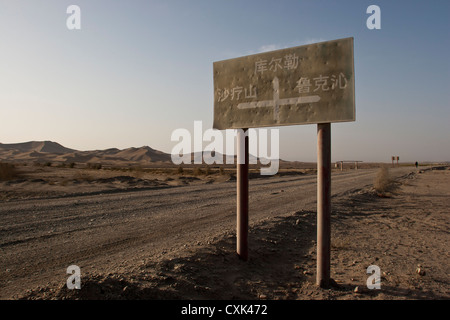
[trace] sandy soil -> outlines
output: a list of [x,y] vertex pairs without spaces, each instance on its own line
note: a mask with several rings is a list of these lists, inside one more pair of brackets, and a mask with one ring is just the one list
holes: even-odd
[[[174,185],[159,179],[147,189],[122,192],[82,194],[39,198],[17,199],[17,193],[9,192],[1,206],[0,245],[1,254],[0,269],[1,299],[289,299],[450,299],[449,239],[450,169],[415,171],[410,168],[397,168],[390,171],[395,187],[381,196],[371,186],[377,173],[374,169],[334,172],[332,182],[332,277],[339,287],[328,289],[318,288],[315,284],[316,250],[315,174],[304,174],[250,180],[250,258],[248,262],[239,261],[235,253],[235,183],[231,181],[200,182]],[[82,290],[67,290],[65,269],[72,264],[81,266]],[[366,286],[368,265],[378,265],[381,271],[381,289],[368,290]]]
[[[25,166],[18,164],[16,168],[19,176],[9,181],[0,181],[0,201],[4,201],[47,198],[54,198],[101,194],[148,190],[168,187],[220,183],[228,181],[235,181],[235,168],[224,165],[221,172],[218,167],[194,166],[184,168],[181,174],[176,166],[170,166],[150,168],[134,167],[127,167],[108,168],[99,170],[93,169],[88,169],[84,166],[77,168],[53,167],[29,165]],[[290,176],[314,173],[317,171],[302,164],[302,168],[280,169],[277,176]],[[255,167],[250,170],[249,179],[260,178],[259,169]],[[196,172],[197,167],[201,170]]]

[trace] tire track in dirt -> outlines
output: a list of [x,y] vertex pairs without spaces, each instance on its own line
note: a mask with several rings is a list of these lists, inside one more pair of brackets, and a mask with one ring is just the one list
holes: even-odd
[[[71,264],[100,272],[112,270],[123,264],[131,266],[133,262],[150,256],[157,259],[172,251],[182,250],[195,244],[219,237],[235,229],[235,182],[220,183],[119,193],[111,193],[51,199],[33,199],[3,203],[0,209],[0,247],[2,258],[0,265],[0,283],[2,287],[2,297],[11,297],[14,293],[46,282],[57,277],[65,278],[64,270]],[[290,214],[300,209],[315,209],[316,175],[303,175],[299,177],[273,177],[250,180],[250,224]],[[371,184],[377,170],[360,170],[334,174],[332,180],[332,191],[335,196]],[[398,174],[404,174],[409,170],[398,170]]]

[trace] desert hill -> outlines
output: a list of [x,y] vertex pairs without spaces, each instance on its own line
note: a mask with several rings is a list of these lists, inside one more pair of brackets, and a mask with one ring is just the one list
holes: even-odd
[[31,141],[29,142],[10,144],[4,144],[0,143],[0,150],[22,152],[26,153],[27,152],[42,152],[49,153],[62,154],[72,152],[76,150],[67,148],[63,146],[58,143],[50,141]]
[[171,158],[170,154],[159,151],[147,146],[139,147],[133,147],[121,150],[116,148],[111,148],[103,150],[80,151],[75,149],[67,148],[56,142],[48,141],[30,141],[30,142],[7,144],[0,143],[0,161],[15,162],[52,162],[69,163],[73,162],[78,163],[98,163],[114,165],[132,162],[141,164],[146,163],[159,163],[170,162]]
[[[103,165],[114,166],[162,166],[173,165],[171,154],[156,150],[148,146],[136,147],[132,147],[124,149],[112,148],[101,150],[96,150],[82,151],[68,148],[56,142],[50,141],[29,141],[29,142],[6,144],[0,143],[0,162],[31,163],[38,163],[42,164],[47,163],[57,164],[80,163],[99,163]],[[199,152],[191,153],[191,163],[194,165],[195,160],[203,159],[206,163],[212,163],[209,155]],[[286,161],[280,159],[280,165],[285,166],[288,164],[297,167],[315,167],[314,163],[305,163]],[[214,159],[222,158],[225,165],[228,162],[237,163],[236,156],[220,154],[214,155]],[[250,154],[250,163],[260,159]],[[267,163],[266,160],[261,162]]]

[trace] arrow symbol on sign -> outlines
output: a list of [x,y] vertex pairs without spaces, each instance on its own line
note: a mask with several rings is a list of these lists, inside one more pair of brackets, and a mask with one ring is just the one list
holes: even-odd
[[263,107],[274,107],[274,120],[279,121],[279,107],[283,105],[302,104],[318,102],[321,98],[317,95],[291,98],[279,99],[279,80],[276,76],[272,81],[273,85],[273,100],[257,101],[253,102],[241,103],[237,105],[237,109],[247,109]]

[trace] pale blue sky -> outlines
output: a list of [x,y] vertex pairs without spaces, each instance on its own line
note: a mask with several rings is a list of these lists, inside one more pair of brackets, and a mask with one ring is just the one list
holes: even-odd
[[[52,140],[71,148],[83,150],[136,147],[147,145],[169,153],[176,143],[170,141],[171,132],[179,127],[193,130],[194,120],[202,120],[204,129],[211,127],[213,118],[213,62],[260,52],[322,41],[354,37],[356,104],[356,122],[332,124],[332,160],[390,161],[391,155],[399,155],[401,161],[450,161],[450,62],[450,4],[449,0],[421,1],[380,1],[376,0],[308,1],[229,1],[197,0],[163,1],[0,0],[0,143],[13,143],[34,140]],[[280,127],[280,155],[283,160],[316,161],[316,125]],[[81,30],[69,31],[66,26],[67,6],[75,4],[81,8]],[[370,30],[366,27],[367,7],[376,3],[381,9],[381,30]]]

